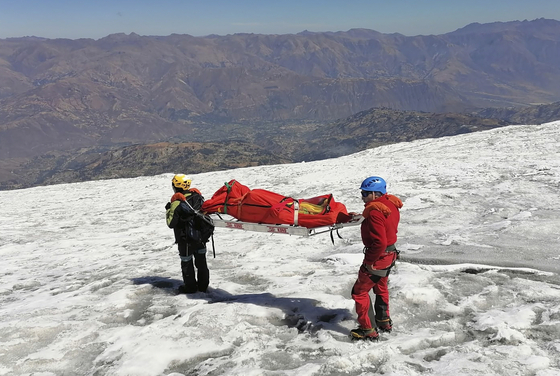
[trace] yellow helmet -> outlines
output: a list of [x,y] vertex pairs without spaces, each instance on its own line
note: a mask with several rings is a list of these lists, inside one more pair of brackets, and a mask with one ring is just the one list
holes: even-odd
[[192,180],[185,175],[183,174],[177,174],[172,178],[172,183],[173,187],[178,188],[183,190],[187,190],[190,189],[191,181]]

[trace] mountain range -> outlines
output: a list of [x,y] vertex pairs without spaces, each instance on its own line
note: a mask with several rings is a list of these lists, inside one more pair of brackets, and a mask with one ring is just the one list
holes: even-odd
[[[168,148],[161,141],[181,143],[214,142],[210,147],[239,149],[240,145],[253,144],[243,163],[277,163],[334,156],[381,144],[424,137],[436,137],[516,123],[529,123],[540,116],[534,105],[555,106],[560,97],[560,21],[538,18],[537,20],[472,24],[447,34],[409,37],[399,34],[382,34],[372,30],[355,29],[344,32],[303,33],[283,35],[238,34],[222,36],[195,37],[187,35],[151,36],[116,34],[100,39],[48,39],[33,37],[0,40],[0,187],[6,189],[68,180],[71,176],[94,177],[93,171],[108,165],[92,159],[96,154],[100,159],[122,155],[116,148],[139,150],[138,144],[158,144],[149,149]],[[129,176],[130,169],[114,167],[114,171],[96,176]],[[238,161],[224,161],[205,167],[212,169],[241,165]],[[135,172],[152,171],[144,165],[156,163],[147,159]],[[97,169],[68,174],[93,163]],[[547,108],[543,119],[555,110]],[[160,163],[158,172],[167,167]]]

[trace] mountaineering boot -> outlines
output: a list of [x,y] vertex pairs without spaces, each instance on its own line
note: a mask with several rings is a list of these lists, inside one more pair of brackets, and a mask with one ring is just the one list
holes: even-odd
[[184,285],[179,288],[180,293],[193,293],[198,292],[198,288],[197,283],[195,276],[195,271],[193,262],[192,258],[188,261],[182,261],[181,266],[182,274]]
[[392,331],[392,321],[389,317],[388,319],[380,320],[376,320],[376,323],[378,331],[382,332],[389,333]]
[[379,336],[376,329],[374,328],[366,329],[360,328],[355,329],[351,330],[350,334],[352,339],[355,340],[364,340],[377,341]]
[[180,285],[177,291],[178,294],[190,294],[198,292],[198,289],[196,285],[194,287],[192,286]]
[[198,249],[195,254],[195,265],[197,269],[197,283],[199,292],[206,292],[209,284],[209,270],[207,265],[206,256],[206,249],[204,245],[202,245],[202,248]]

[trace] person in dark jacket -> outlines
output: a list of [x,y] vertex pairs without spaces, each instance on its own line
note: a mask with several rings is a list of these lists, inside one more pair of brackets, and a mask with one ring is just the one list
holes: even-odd
[[184,285],[179,287],[179,293],[185,293],[206,292],[209,284],[209,270],[207,265],[206,254],[207,252],[205,243],[201,238],[200,227],[196,217],[196,213],[201,207],[204,202],[204,198],[196,188],[191,188],[191,179],[182,174],[176,174],[172,180],[172,187],[175,192],[170,201],[166,206],[167,211],[166,213],[167,225],[174,230],[175,240],[177,244],[181,261],[181,268]]
[[[400,209],[403,205],[401,200],[395,196],[387,194],[386,183],[381,177],[373,176],[364,180],[361,186],[361,193],[365,208],[363,212],[364,219],[361,225],[361,235],[364,246],[364,256],[363,263],[358,272],[358,278],[353,287],[352,292],[358,318],[359,328],[352,330],[350,335],[355,339],[378,339],[378,330],[388,332],[392,331],[392,323],[389,311],[388,275],[398,256],[398,252],[395,246],[400,218]],[[375,295],[375,301],[372,305],[369,292],[372,288]],[[372,308],[375,315],[374,320],[368,315]]]

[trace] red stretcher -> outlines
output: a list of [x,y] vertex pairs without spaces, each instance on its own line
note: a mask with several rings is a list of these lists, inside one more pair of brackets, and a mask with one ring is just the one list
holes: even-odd
[[[211,199],[204,202],[201,211],[211,214],[215,214],[218,218],[213,217],[215,227],[301,236],[310,236],[330,231],[333,240],[333,231],[336,231],[339,237],[338,230],[344,227],[359,225],[363,219],[361,215],[349,214],[344,204],[334,200],[332,194],[327,194],[307,199],[296,199],[261,189],[251,189],[235,180],[231,180],[214,193]],[[233,218],[224,220],[223,214]]]

